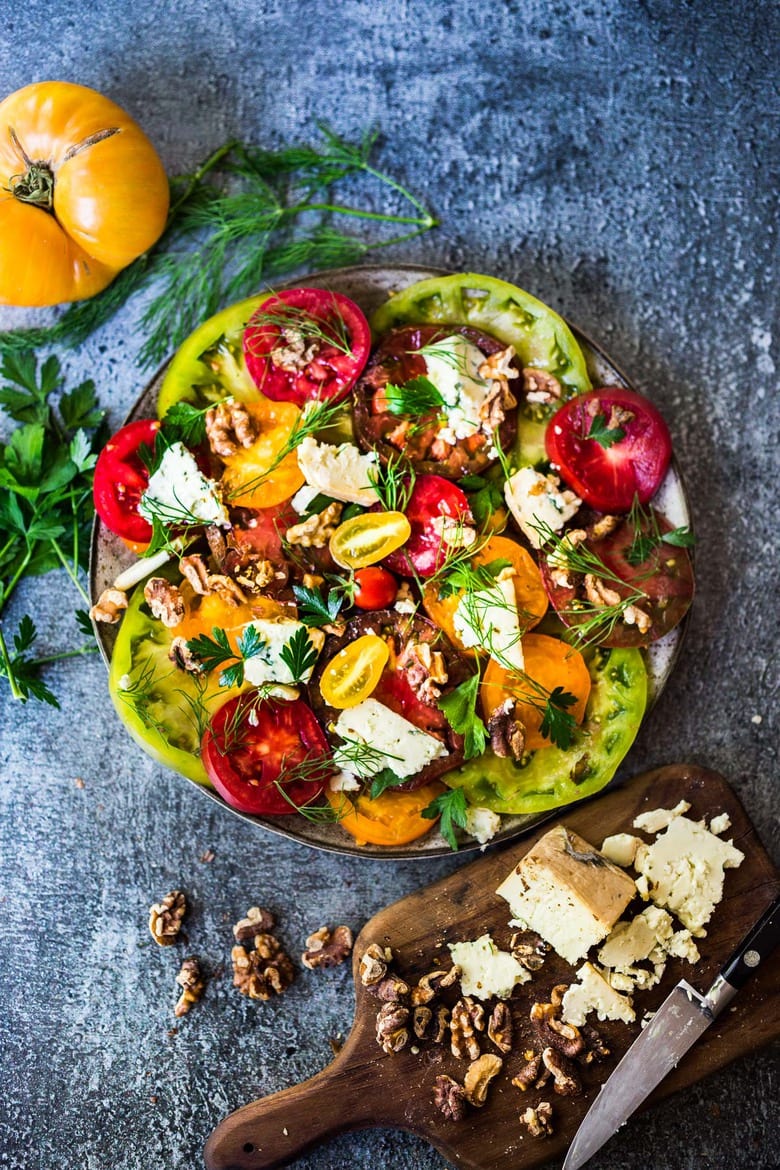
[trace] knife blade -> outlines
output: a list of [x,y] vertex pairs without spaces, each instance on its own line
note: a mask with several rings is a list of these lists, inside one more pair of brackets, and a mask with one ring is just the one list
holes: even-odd
[[568,1151],[562,1170],[579,1170],[616,1132],[702,1035],[780,942],[780,896],[778,896],[725,963],[709,990],[703,996],[684,980],[678,983],[608,1078],[582,1122]]

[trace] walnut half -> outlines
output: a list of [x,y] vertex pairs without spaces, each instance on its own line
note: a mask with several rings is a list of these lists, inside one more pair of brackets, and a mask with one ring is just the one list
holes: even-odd
[[205,982],[202,977],[199,962],[195,956],[184,959],[180,970],[176,977],[176,982],[183,988],[179,999],[174,1008],[174,1014],[178,1017],[185,1015],[190,1009],[192,1005],[199,1001],[205,988]]
[[160,946],[170,946],[176,942],[186,910],[186,897],[181,891],[175,890],[168,893],[160,902],[150,906],[149,917],[149,928],[153,938]]
[[272,934],[262,933],[255,936],[253,950],[248,952],[242,944],[232,947],[231,956],[233,967],[233,982],[240,992],[250,998],[263,1001],[269,1001],[274,994],[282,994],[294,979],[294,969],[288,955],[284,951],[278,940]]
[[306,939],[306,949],[301,956],[301,960],[304,966],[310,969],[329,968],[341,964],[351,953],[353,941],[352,933],[349,927],[340,924],[332,932],[326,925],[320,928]]
[[552,1117],[553,1111],[550,1102],[543,1101],[535,1108],[529,1106],[520,1116],[520,1120],[526,1127],[530,1135],[534,1137],[547,1137],[553,1133]]

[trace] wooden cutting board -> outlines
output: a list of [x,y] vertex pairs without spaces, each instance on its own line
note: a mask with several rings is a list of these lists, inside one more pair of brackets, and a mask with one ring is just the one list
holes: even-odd
[[[434,1078],[442,1072],[462,1081],[468,1062],[452,1056],[448,1046],[419,1041],[419,1050],[384,1054],[374,1038],[378,1003],[356,976],[360,957],[371,942],[393,947],[395,971],[412,984],[436,966],[448,966],[447,942],[475,939],[487,931],[501,949],[509,948],[508,905],[493,892],[502,879],[550,826],[549,822],[531,836],[503,850],[490,852],[478,861],[382,910],[367,923],[355,943],[353,961],[356,984],[355,1024],[342,1050],[328,1067],[308,1081],[249,1104],[230,1115],[215,1130],[204,1148],[207,1170],[264,1170],[285,1165],[325,1138],[348,1130],[377,1126],[404,1129],[428,1139],[453,1165],[471,1170],[526,1170],[564,1153],[601,1084],[639,1032],[639,1025],[593,1021],[612,1051],[607,1061],[582,1069],[585,1092],[575,1099],[556,1096],[549,1088],[521,1093],[510,1081],[524,1062],[524,1049],[541,1047],[527,1016],[534,1000],[547,1001],[553,985],[572,981],[575,971],[552,952],[530,982],[515,988],[510,1003],[515,1029],[514,1043],[482,1109],[470,1108],[462,1122],[448,1121],[432,1104]],[[715,911],[707,937],[698,941],[702,961],[694,966],[672,959],[659,986],[634,997],[637,1018],[656,1008],[682,976],[704,992],[725,960],[780,889],[780,879],[734,793],[720,775],[695,766],[672,765],[641,776],[602,797],[569,810],[560,820],[597,847],[608,834],[628,832],[637,813],[689,800],[693,819],[727,812],[733,825],[726,835],[746,855],[741,867],[726,871],[724,899]],[[650,1099],[650,1104],[692,1083],[780,1035],[780,951],[758,973]],[[543,1098],[553,1102],[555,1133],[547,1139],[532,1138],[518,1120],[521,1110]],[[496,1051],[485,1037],[482,1051]]]

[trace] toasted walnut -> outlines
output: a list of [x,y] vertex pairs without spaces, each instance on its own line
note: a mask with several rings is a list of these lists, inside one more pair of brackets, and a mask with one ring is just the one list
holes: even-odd
[[520,1116],[520,1120],[526,1127],[530,1135],[534,1137],[549,1137],[553,1132],[552,1118],[553,1114],[552,1106],[549,1102],[543,1101],[534,1108],[529,1106]]
[[182,637],[176,637],[171,641],[168,657],[180,670],[193,674],[203,673],[204,667],[202,661],[190,650],[186,639]]
[[608,422],[608,429],[617,429],[631,422],[635,417],[634,412],[628,410],[617,403],[613,403],[611,407]]
[[259,592],[273,584],[278,588],[285,584],[288,577],[287,569],[277,569],[270,560],[257,556],[250,555],[244,558],[242,564],[235,570],[235,580],[251,592]]
[[408,684],[422,702],[434,704],[441,694],[440,687],[448,681],[448,674],[443,654],[439,651],[433,650],[428,642],[409,641],[399,656],[397,662],[397,668],[404,676]]
[[108,588],[102,592],[95,605],[91,607],[89,614],[92,621],[108,624],[115,624],[120,620],[121,612],[127,608],[128,602],[127,594],[122,590],[114,588]]
[[189,583],[195,593],[201,596],[207,595],[210,591],[208,579],[209,575],[207,566],[200,555],[194,554],[180,558],[179,567],[183,575]]
[[502,382],[496,391],[488,396],[478,409],[483,431],[490,433],[498,430],[506,417],[506,410],[514,408],[517,404],[517,400],[510,391],[507,383]]
[[501,1052],[506,1054],[511,1051],[513,1030],[511,1014],[508,1005],[500,1000],[494,1007],[488,1020],[487,1033],[489,1038]]
[[582,1034],[585,1045],[585,1049],[580,1057],[586,1064],[599,1063],[605,1059],[610,1055],[610,1049],[605,1043],[602,1037],[595,1027],[591,1025],[585,1025],[582,1030]]
[[231,956],[233,967],[233,983],[241,993],[253,999],[267,1001],[275,994],[282,994],[294,979],[294,969],[290,960],[279,942],[272,934],[260,933],[254,937],[254,950],[248,952],[242,944],[232,947]]
[[339,925],[332,932],[326,925],[320,928],[306,939],[306,949],[301,956],[302,964],[310,969],[329,968],[339,965],[348,957],[352,950],[353,938],[350,928],[344,925]]
[[623,610],[622,617],[623,621],[628,625],[636,625],[641,634],[647,633],[650,629],[652,625],[652,619],[644,610],[634,605],[629,605]]
[[290,325],[280,329],[280,340],[284,343],[275,347],[269,355],[274,365],[288,372],[299,372],[307,366],[319,352],[320,346],[319,340],[315,338],[307,339],[304,333],[297,327]]
[[473,1060],[468,1069],[464,1078],[464,1089],[468,1102],[477,1107],[482,1107],[485,1103],[490,1082],[498,1075],[503,1065],[502,1059],[494,1054],[485,1053]]
[[545,953],[541,951],[538,945],[534,946],[530,944],[516,941],[517,936],[513,936],[510,945],[512,956],[520,962],[528,971],[534,972],[541,969],[545,961]]
[[385,1052],[390,1053],[398,1052],[408,1043],[409,1033],[407,1026],[410,1014],[409,1009],[398,1001],[392,1000],[382,1004],[376,1018],[376,1036],[377,1042]]
[[592,574],[586,574],[584,579],[585,593],[588,600],[595,606],[614,606],[619,604],[621,600],[620,594],[609,586],[600,578]]
[[542,1061],[545,1067],[554,1077],[554,1091],[558,1094],[564,1096],[577,1096],[582,1090],[580,1078],[573,1065],[562,1053],[551,1047],[546,1047],[542,1053]]
[[552,1046],[568,1057],[573,1057],[582,1051],[585,1045],[579,1029],[574,1025],[565,1023],[559,1019],[563,995],[568,985],[561,984],[554,987],[551,993],[551,1002],[547,1003],[537,1002],[532,1005],[529,1015],[545,1044]]
[[215,592],[227,605],[237,606],[247,601],[246,595],[236,581],[226,574],[210,574],[208,578],[209,592]]
[[434,1104],[448,1120],[461,1121],[465,1115],[467,1105],[465,1089],[452,1078],[443,1074],[438,1074],[434,1081],[433,1096]]
[[302,522],[287,529],[285,538],[289,545],[299,545],[305,548],[322,548],[326,546],[339,524],[344,505],[337,502],[331,502],[319,513],[315,513]]
[[181,593],[177,586],[163,578],[157,577],[151,577],[146,583],[144,589],[144,596],[153,616],[159,620],[168,628],[172,628],[180,624],[184,617],[185,611],[184,601]]
[[192,1005],[199,1001],[205,988],[205,982],[202,977],[198,959],[194,957],[184,959],[180,970],[176,977],[176,981],[183,988],[179,999],[174,1008],[174,1014],[178,1017],[185,1015],[190,1009]]
[[511,364],[515,356],[515,349],[511,345],[487,357],[479,366],[478,373],[481,378],[497,381],[505,388],[508,381],[519,378],[518,370]]
[[451,1050],[454,1056],[461,1058],[467,1055],[471,1061],[479,1057],[481,1050],[475,1033],[484,1030],[484,1010],[481,1004],[476,1003],[472,998],[467,996],[459,1000],[452,1009],[450,1022],[451,1042]]
[[384,948],[375,943],[370,943],[359,960],[359,974],[362,985],[369,988],[379,983],[387,974],[388,964],[391,960],[391,953],[388,948]]
[[159,945],[164,946],[174,945],[177,939],[187,907],[185,895],[181,891],[175,890],[169,893],[158,903],[151,906],[149,913],[149,928],[152,936]]
[[254,906],[249,908],[245,917],[232,927],[235,940],[241,943],[250,941],[258,934],[267,934],[273,929],[275,922],[273,914],[265,908]]
[[622,522],[623,518],[615,515],[604,515],[587,528],[587,533],[588,537],[593,540],[598,540],[612,533]]
[[240,448],[249,448],[257,438],[256,426],[246,407],[231,398],[209,409],[205,416],[205,426],[207,438],[212,451],[222,458],[227,458],[237,453]]
[[212,524],[206,528],[205,533],[206,539],[212,556],[217,566],[221,566],[227,553],[227,547],[224,532],[216,525]]
[[439,991],[453,985],[461,975],[461,968],[456,965],[447,971],[440,969],[432,971],[421,978],[418,984],[411,992],[411,1001],[413,1005],[430,1003]]
[[433,1013],[431,1009],[424,1005],[419,1005],[414,1007],[412,1014],[413,1030],[415,1036],[419,1039],[424,1039],[427,1033],[433,1018]]
[[526,1053],[527,1060],[518,1073],[512,1080],[512,1084],[523,1091],[527,1091],[530,1087],[536,1083],[541,1067],[541,1055],[537,1054],[531,1054],[530,1056]]
[[522,372],[524,393],[528,402],[535,403],[548,404],[561,398],[562,394],[562,387],[560,381],[553,375],[543,370],[532,367],[525,367]]
[[516,700],[509,697],[495,708],[488,719],[487,726],[491,747],[495,755],[504,758],[510,758],[518,760],[522,757],[525,746],[525,725],[516,715]]
[[410,989],[408,983],[394,974],[390,974],[371,989],[378,999],[385,1001],[390,1001],[394,1000],[403,1001],[409,996]]

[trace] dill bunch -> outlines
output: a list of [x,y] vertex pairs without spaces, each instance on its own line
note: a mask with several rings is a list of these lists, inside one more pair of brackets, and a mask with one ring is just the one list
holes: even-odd
[[[224,306],[303,268],[323,269],[354,263],[373,250],[408,240],[436,226],[436,221],[417,198],[393,178],[369,164],[379,132],[365,133],[358,143],[350,143],[325,126],[319,127],[323,142],[318,148],[296,145],[269,151],[233,140],[216,149],[192,174],[171,181],[171,207],[166,228],[158,243],[121,272],[102,294],[68,307],[53,325],[0,332],[0,350],[15,352],[46,345],[78,346],[139,291],[150,286],[155,290],[141,321],[146,338],[138,359],[142,369],[157,365],[203,321]],[[410,214],[397,214],[334,201],[331,188],[359,175],[371,180],[396,201],[400,198]],[[393,227],[392,234],[371,241],[335,225],[350,219]]]

